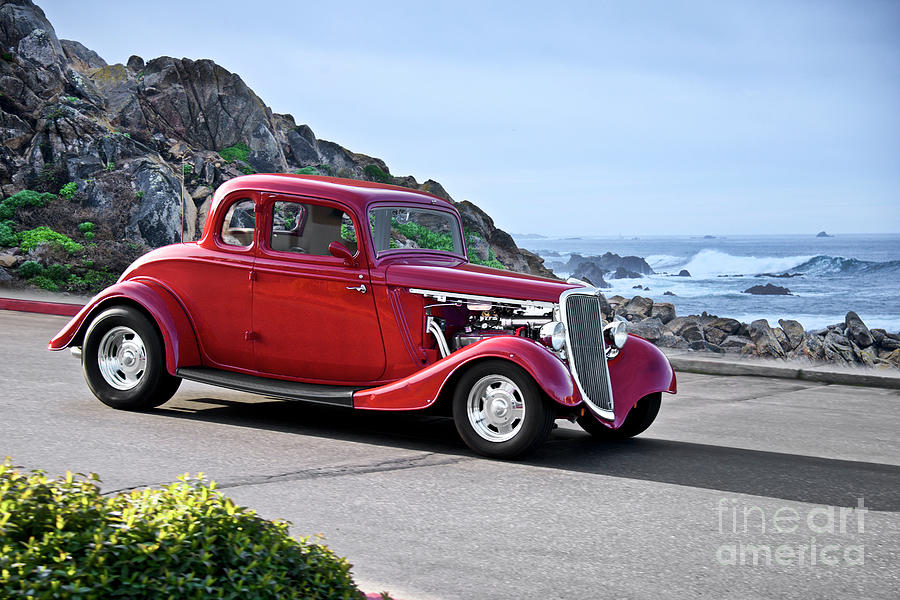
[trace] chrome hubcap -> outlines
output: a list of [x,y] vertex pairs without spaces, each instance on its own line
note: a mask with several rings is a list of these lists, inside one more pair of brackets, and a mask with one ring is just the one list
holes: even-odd
[[470,391],[467,402],[467,413],[469,421],[476,433],[484,439],[493,442],[502,442],[513,438],[519,431],[524,421],[525,411],[524,397],[521,391],[513,381],[503,375],[489,375],[477,381]]
[[98,350],[98,364],[100,372],[106,382],[115,389],[124,390],[132,389],[139,384],[146,370],[147,360],[145,345],[139,335],[133,329],[123,326],[117,326],[106,332],[100,342]]

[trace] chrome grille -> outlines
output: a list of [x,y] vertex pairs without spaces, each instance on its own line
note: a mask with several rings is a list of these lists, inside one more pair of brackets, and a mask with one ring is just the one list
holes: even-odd
[[567,333],[570,368],[586,402],[603,413],[611,413],[613,409],[613,400],[609,377],[603,333],[602,315],[598,295],[573,290],[564,294],[561,300]]

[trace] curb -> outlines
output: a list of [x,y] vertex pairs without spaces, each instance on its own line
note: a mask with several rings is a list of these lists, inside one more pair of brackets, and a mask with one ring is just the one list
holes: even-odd
[[84,307],[79,304],[39,301],[9,298],[0,298],[0,310],[7,310],[65,316],[74,316]]
[[729,361],[680,355],[673,355],[668,357],[671,364],[676,371],[712,375],[737,376],[752,376],[802,380],[830,384],[849,385],[890,389],[900,389],[900,373],[895,375],[864,371],[836,370],[825,367],[803,367],[788,365],[764,364],[747,361]]

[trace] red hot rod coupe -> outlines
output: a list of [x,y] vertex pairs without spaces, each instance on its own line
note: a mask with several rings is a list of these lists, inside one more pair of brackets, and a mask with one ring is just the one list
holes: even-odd
[[184,379],[275,397],[370,410],[417,410],[434,406],[452,416],[461,437],[472,450],[491,457],[512,458],[530,451],[546,440],[557,418],[573,419],[594,436],[609,438],[634,436],[647,428],[658,414],[662,392],[676,393],[675,377],[667,358],[651,343],[626,333],[623,321],[603,322],[600,291],[586,286],[469,264],[461,217],[451,203],[426,193],[388,185],[323,177],[288,175],[252,175],[231,179],[215,192],[201,240],[162,247],[136,260],[115,284],[94,297],[48,345],[53,351],[68,348],[80,358],[87,385],[102,402],[116,409],[146,410],[167,402]]

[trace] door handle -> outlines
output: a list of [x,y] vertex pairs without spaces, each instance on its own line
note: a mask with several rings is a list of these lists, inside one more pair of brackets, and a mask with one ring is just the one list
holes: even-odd
[[354,290],[359,292],[365,294],[367,290],[366,286],[363,284],[360,285],[355,287],[349,286],[345,288],[349,290]]

